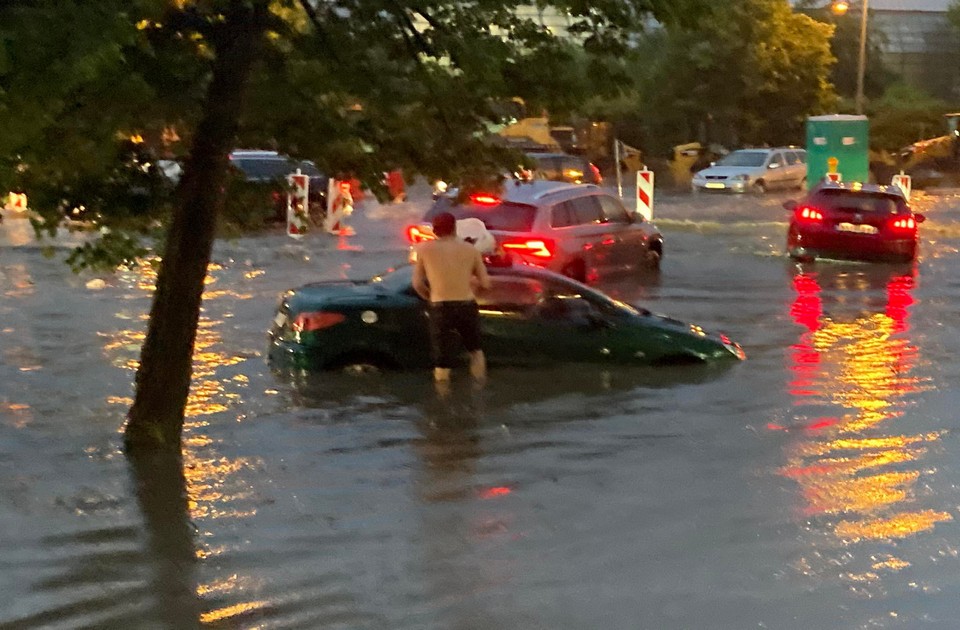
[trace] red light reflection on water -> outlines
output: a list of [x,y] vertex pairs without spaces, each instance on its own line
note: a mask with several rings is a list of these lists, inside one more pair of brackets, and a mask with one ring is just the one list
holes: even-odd
[[789,311],[794,322],[803,329],[789,353],[791,379],[787,385],[796,409],[793,422],[769,424],[769,430],[800,430],[788,447],[785,464],[779,472],[799,484],[802,503],[799,512],[814,528],[823,528],[846,544],[864,540],[896,540],[934,528],[937,522],[952,519],[946,511],[912,509],[920,476],[932,473],[921,463],[930,443],[939,440],[939,434],[902,434],[896,420],[904,414],[909,396],[930,387],[911,373],[919,358],[918,348],[910,342],[910,310],[915,279],[913,272],[892,274],[872,268],[868,271],[850,272],[799,273],[792,279],[795,296]]

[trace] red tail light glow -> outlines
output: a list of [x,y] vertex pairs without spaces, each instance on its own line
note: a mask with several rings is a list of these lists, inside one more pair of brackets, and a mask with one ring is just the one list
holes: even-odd
[[549,239],[538,239],[536,238],[522,239],[505,240],[501,245],[505,250],[516,253],[522,256],[529,256],[544,262],[554,257],[555,243]]
[[498,205],[501,200],[496,196],[486,193],[475,193],[470,195],[470,200],[473,204],[483,206],[491,206]]
[[916,229],[916,220],[912,217],[908,217],[904,218],[901,218],[891,221],[890,226],[892,229],[900,231],[912,231]]
[[297,315],[292,324],[293,330],[297,332],[307,332],[319,330],[334,326],[342,322],[346,319],[345,315],[341,313],[319,311],[317,312],[304,312]]
[[823,214],[817,209],[807,206],[802,206],[796,210],[796,215],[799,220],[807,222],[823,222]]
[[426,241],[433,240],[436,238],[432,231],[423,227],[425,226],[412,225],[407,227],[406,231],[407,239],[413,244],[417,244]]

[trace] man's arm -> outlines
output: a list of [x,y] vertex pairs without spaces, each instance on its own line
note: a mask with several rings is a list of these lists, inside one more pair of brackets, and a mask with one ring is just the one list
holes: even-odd
[[419,296],[428,301],[430,300],[430,291],[429,286],[427,283],[422,252],[418,252],[417,259],[415,265],[413,277],[413,287]]

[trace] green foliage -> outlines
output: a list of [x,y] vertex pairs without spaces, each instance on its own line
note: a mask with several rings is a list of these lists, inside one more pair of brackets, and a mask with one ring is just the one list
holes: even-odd
[[870,142],[873,149],[884,151],[895,152],[917,141],[946,134],[944,115],[948,112],[947,104],[903,83],[893,85],[873,105],[871,113]]
[[947,18],[952,25],[957,29],[960,30],[960,1],[954,0],[948,7],[947,14]]
[[[492,102],[521,96],[534,111],[544,108],[563,116],[574,113],[590,94],[613,94],[625,80],[619,52],[650,15],[676,28],[693,22],[708,0],[618,0],[537,2],[537,7],[565,12],[578,43],[563,42],[533,19],[517,13],[520,2],[491,0],[469,3],[431,0],[412,6],[387,0],[340,0],[318,3],[301,0],[273,0],[271,22],[258,66],[247,89],[247,103],[240,119],[236,147],[277,149],[296,158],[312,159],[325,173],[351,173],[375,188],[384,171],[399,167],[409,175],[452,178],[489,177],[516,161],[514,156],[484,141],[488,128],[502,121]],[[81,206],[105,226],[149,225],[170,215],[173,188],[140,168],[161,158],[185,161],[198,124],[217,46],[226,36],[224,15],[246,4],[232,0],[97,0],[9,0],[0,5],[0,188],[26,191],[47,232],[56,230],[65,211]],[[225,218],[241,229],[256,225],[262,209],[242,187],[228,186]],[[127,140],[142,137],[137,164],[131,166]]]
[[781,0],[733,0],[712,5],[714,11],[700,14],[692,24],[655,31],[643,38],[627,62],[630,74],[638,79],[636,94],[617,103],[620,118],[615,119],[620,134],[632,144],[643,146],[650,154],[667,156],[674,145],[696,140],[733,147],[752,144],[801,144],[805,120],[808,115],[828,112],[834,104],[834,92],[828,78],[833,59],[829,46],[833,27],[791,10],[789,4]]

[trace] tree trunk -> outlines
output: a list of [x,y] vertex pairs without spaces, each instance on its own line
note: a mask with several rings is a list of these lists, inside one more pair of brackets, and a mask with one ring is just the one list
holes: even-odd
[[158,274],[146,338],[142,348],[136,379],[135,399],[128,415],[124,442],[127,449],[150,448],[180,450],[183,420],[192,374],[192,359],[205,279],[214,241],[217,216],[222,205],[228,157],[235,140],[246,86],[265,28],[266,2],[256,2],[252,9],[246,9],[238,2],[234,11],[229,13],[212,43],[216,54],[202,118],[198,126],[180,186],[179,197]]

